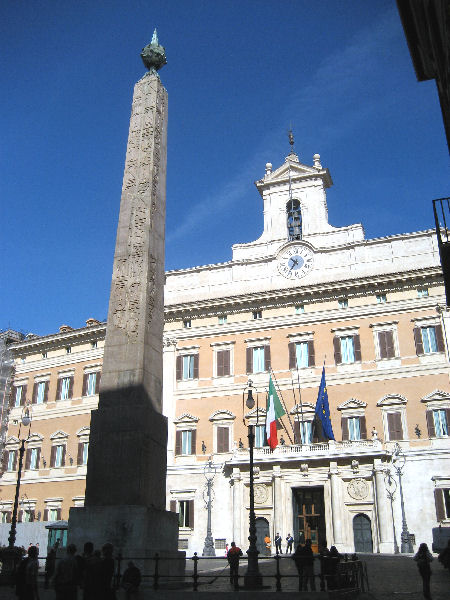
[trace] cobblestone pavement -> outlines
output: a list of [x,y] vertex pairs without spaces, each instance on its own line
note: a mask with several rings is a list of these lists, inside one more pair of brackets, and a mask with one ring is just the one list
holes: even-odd
[[[366,561],[370,591],[360,596],[360,600],[422,600],[422,583],[416,566],[411,556],[399,555],[360,555],[361,560]],[[222,559],[211,561],[199,560],[198,568],[200,577],[198,592],[206,596],[219,595],[224,592],[234,592],[229,580],[229,575],[226,560]],[[442,568],[435,556],[432,565],[431,592],[433,600],[450,600],[450,573]],[[282,592],[294,592],[298,595],[298,579],[293,561],[283,557],[280,563],[280,572],[286,577],[282,579]],[[275,559],[260,561],[260,569],[264,579],[264,592],[275,591],[275,581],[273,577],[276,571]],[[0,591],[0,600],[16,600],[13,588],[2,587]],[[45,590],[41,583],[40,590],[40,600],[54,600],[55,596],[54,590]],[[305,592],[301,596],[305,599],[318,599],[324,594]],[[151,591],[142,589],[139,596],[140,600],[156,596]],[[188,577],[189,584],[185,586],[184,596],[191,596],[185,592],[192,590],[192,580]],[[192,574],[192,561],[188,561],[187,568],[187,574]],[[162,598],[172,595],[162,590],[158,594]],[[244,561],[240,567],[241,581],[245,570]],[[118,600],[125,599],[121,589],[116,596]],[[316,573],[320,565],[316,559]],[[317,581],[317,591],[321,588]],[[256,592],[254,597],[262,592]]]

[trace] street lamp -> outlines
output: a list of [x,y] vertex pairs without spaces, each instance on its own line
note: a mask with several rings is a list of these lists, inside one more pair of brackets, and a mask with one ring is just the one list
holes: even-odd
[[390,501],[392,522],[393,526],[394,548],[394,553],[397,554],[399,553],[398,543],[397,543],[394,517],[393,506],[393,502],[397,486],[395,479],[393,478],[390,470],[387,470],[385,474],[385,478],[384,478],[387,495]]
[[210,457],[204,468],[204,474],[206,481],[206,487],[207,499],[205,503],[207,507],[208,514],[207,521],[207,534],[205,538],[204,548],[201,556],[216,556],[215,551],[213,537],[212,539],[211,518],[212,494],[213,481],[216,472],[216,468]]
[[413,548],[410,535],[408,531],[405,512],[402,482],[403,471],[406,461],[406,457],[398,443],[396,443],[393,450],[392,457],[392,465],[398,476],[399,482],[399,487],[401,504],[402,518],[401,547],[401,553],[413,553]]
[[[244,576],[244,587],[248,589],[257,589],[262,587],[262,577],[259,571],[258,560],[258,556],[259,552],[256,545],[257,538],[256,531],[256,517],[254,507],[254,482],[253,459],[253,453],[255,438],[255,434],[254,425],[248,424],[249,453],[250,461],[250,486],[249,490],[250,494],[249,532],[248,539],[250,543],[247,553],[248,557],[248,563],[247,570]],[[255,401],[253,397],[253,389],[252,381],[249,379],[247,389],[247,399],[245,403],[246,407],[251,410],[255,405]],[[257,396],[256,424],[258,425],[259,409]],[[242,396],[244,401],[245,389]],[[245,415],[243,419],[245,425]]]
[[[20,486],[23,461],[23,457],[25,450],[25,442],[28,438],[30,434],[31,424],[31,407],[25,407],[22,413],[19,428],[18,436],[20,441],[18,474],[17,479],[14,504],[12,518],[10,533],[8,538],[9,544],[9,548],[14,548],[16,537],[16,530],[18,506]],[[29,428],[27,437],[21,439],[20,436],[22,425]]]

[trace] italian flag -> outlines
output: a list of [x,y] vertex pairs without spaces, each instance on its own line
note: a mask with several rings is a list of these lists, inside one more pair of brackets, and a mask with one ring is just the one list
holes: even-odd
[[269,446],[273,450],[278,445],[277,430],[277,419],[284,415],[285,411],[280,401],[271,377],[270,376],[269,389],[267,401],[266,424],[266,435]]

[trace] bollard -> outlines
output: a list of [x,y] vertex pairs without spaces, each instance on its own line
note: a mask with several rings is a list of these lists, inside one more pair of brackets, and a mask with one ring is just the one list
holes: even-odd
[[193,557],[194,563],[194,568],[193,579],[194,583],[193,588],[194,591],[198,591],[198,564],[197,564],[199,559],[197,555],[197,552],[195,552]]
[[276,591],[278,592],[282,590],[281,582],[280,561],[280,557],[277,551],[275,558],[276,560]]
[[159,586],[159,555],[160,554],[156,553],[154,558],[155,562],[154,575],[154,582],[153,586],[154,590],[158,590]]

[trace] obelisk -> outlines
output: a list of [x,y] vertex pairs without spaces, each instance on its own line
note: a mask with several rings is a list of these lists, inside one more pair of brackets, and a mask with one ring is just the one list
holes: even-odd
[[164,261],[167,137],[167,94],[157,72],[166,62],[164,47],[159,45],[155,29],[151,43],[143,49],[141,56],[149,71],[135,84],[129,131],[113,269],[98,410],[92,411],[86,483],[85,507],[70,510],[68,539],[80,548],[87,541],[92,541],[97,548],[109,541],[125,556],[148,556],[156,551],[165,554],[177,551],[178,527],[176,514],[166,511],[167,419],[162,414],[162,369],[164,306]]

